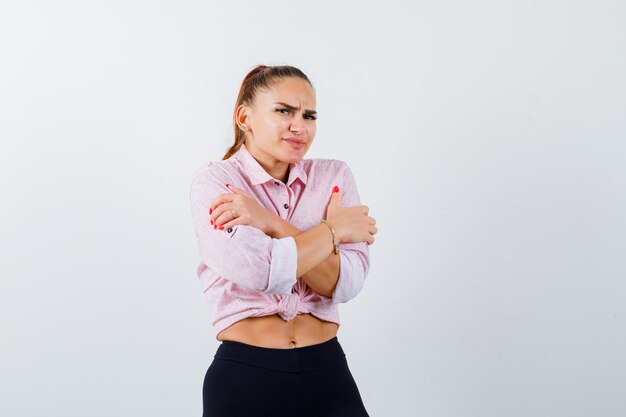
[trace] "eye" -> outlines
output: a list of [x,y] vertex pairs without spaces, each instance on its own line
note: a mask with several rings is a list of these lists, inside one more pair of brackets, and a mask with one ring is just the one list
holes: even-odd
[[[278,108],[277,107],[276,112],[281,112],[285,111],[285,112],[289,113],[289,110],[285,108]],[[309,118],[309,120],[316,120],[317,118],[317,116],[310,115],[306,115],[304,116]],[[286,113],[281,113],[284,114]]]

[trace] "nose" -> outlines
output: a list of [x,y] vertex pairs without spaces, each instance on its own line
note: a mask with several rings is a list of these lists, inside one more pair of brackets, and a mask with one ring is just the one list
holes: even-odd
[[304,126],[302,121],[296,120],[294,121],[292,121],[291,125],[290,130],[296,134],[299,134],[303,132],[304,130]]

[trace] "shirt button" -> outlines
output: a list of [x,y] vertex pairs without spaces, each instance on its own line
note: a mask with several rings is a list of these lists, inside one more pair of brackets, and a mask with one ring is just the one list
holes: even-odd
[[275,181],[274,183],[275,185],[279,185],[279,182]]
[[290,208],[289,207],[287,203],[285,203],[283,207],[286,209]]
[[233,229],[231,228],[233,227],[229,227],[227,230],[228,233],[231,233]]

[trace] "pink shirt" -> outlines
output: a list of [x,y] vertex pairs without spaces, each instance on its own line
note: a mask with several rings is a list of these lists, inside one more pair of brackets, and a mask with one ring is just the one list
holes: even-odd
[[220,331],[245,318],[278,314],[285,320],[291,320],[299,313],[309,313],[323,320],[340,324],[338,305],[355,297],[361,290],[369,270],[369,245],[365,242],[339,243],[340,269],[338,282],[331,298],[320,295],[297,276],[297,248],[294,237],[272,238],[254,226],[238,225],[224,230],[214,229],[209,220],[208,209],[219,194],[232,192],[225,186],[228,182],[254,196],[260,204],[303,232],[319,224],[324,219],[333,188],[336,184],[342,192],[341,207],[349,207],[361,204],[356,184],[351,170],[344,161],[329,159],[304,159],[290,166],[287,184],[270,176],[248,151],[243,144],[240,149],[228,159],[206,163],[194,173],[190,190],[190,202],[200,256],[197,274],[208,303],[216,338]]

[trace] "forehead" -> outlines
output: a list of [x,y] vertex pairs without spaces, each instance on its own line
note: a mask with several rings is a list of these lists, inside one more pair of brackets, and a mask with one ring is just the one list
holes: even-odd
[[309,109],[315,109],[316,100],[315,93],[307,81],[299,78],[290,77],[279,81],[268,90],[263,92],[259,98],[263,100],[265,103],[272,104],[278,101],[297,106],[301,105]]

